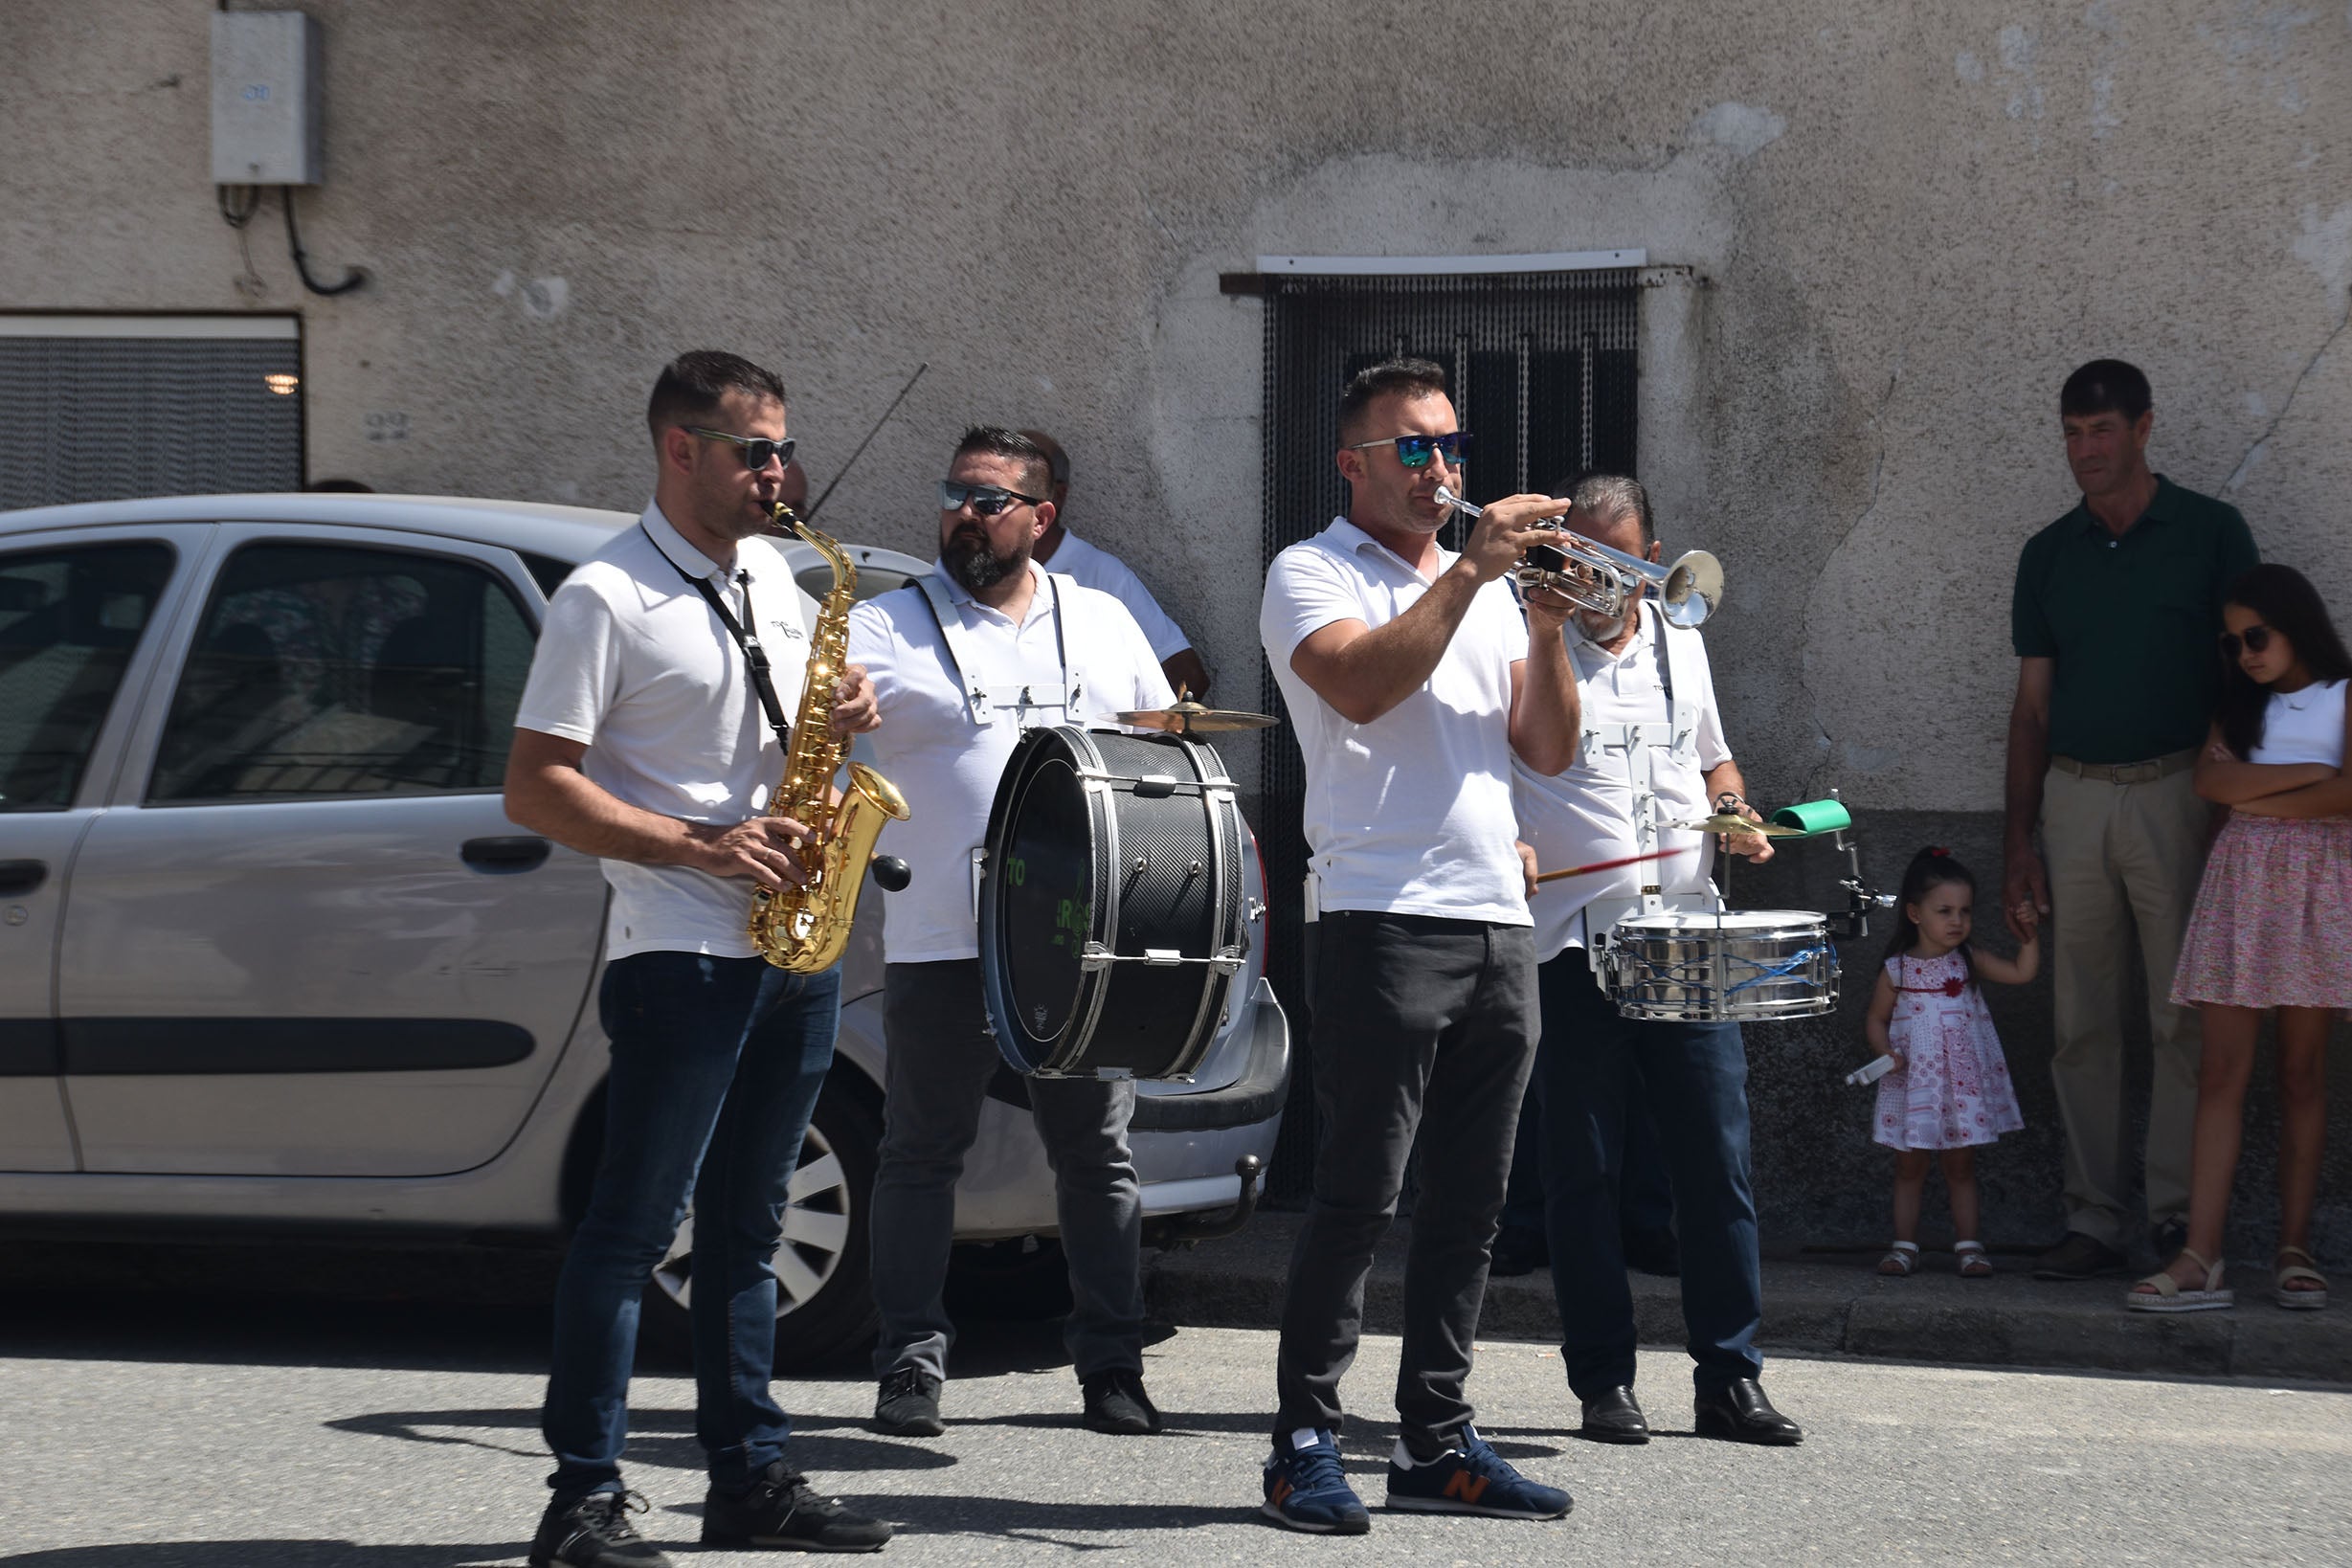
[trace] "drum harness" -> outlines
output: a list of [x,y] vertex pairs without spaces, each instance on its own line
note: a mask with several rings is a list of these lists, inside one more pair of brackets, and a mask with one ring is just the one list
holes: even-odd
[[[1696,685],[1688,661],[1697,630],[1669,625],[1653,601],[1644,598],[1641,613],[1649,618],[1656,634],[1659,672],[1669,721],[1593,727],[1585,729],[1579,739],[1587,765],[1598,769],[1607,752],[1624,752],[1637,850],[1647,856],[1658,850],[1658,809],[1653,770],[1655,752],[1663,749],[1674,762],[1696,766],[1697,707],[1688,695]],[[1585,929],[1587,959],[1597,975],[1605,976],[1615,948],[1607,934],[1626,914],[1662,914],[1673,904],[1715,914],[1719,923],[1728,904],[1717,891],[1665,894],[1660,882],[1644,882],[1638,899],[1594,899],[1579,913]],[[1819,949],[1807,949],[1775,965],[1760,965],[1733,954],[1730,960],[1757,969],[1758,973],[1726,988],[1726,996],[1797,973],[1822,955]],[[1596,910],[1606,913],[1606,921],[1595,919]]]

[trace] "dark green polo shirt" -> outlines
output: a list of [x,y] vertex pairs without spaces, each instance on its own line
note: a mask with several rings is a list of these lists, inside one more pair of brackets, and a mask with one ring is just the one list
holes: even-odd
[[2049,742],[2050,751],[2094,764],[2147,760],[2195,747],[2203,741],[2218,697],[2220,670],[2218,648],[2223,594],[2238,576],[2260,561],[2248,526],[2235,507],[2179,486],[2159,474],[2157,492],[2145,514],[2117,539],[2081,504],[2027,541],[2018,567],[2012,604],[2012,638],[2018,657],[2055,660]]

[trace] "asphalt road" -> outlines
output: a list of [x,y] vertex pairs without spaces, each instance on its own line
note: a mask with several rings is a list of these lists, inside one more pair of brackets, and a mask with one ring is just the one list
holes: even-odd
[[[1557,1355],[1539,1344],[1487,1344],[1473,1385],[1489,1438],[1526,1470],[1574,1490],[1576,1512],[1557,1524],[1433,1518],[1378,1513],[1396,1341],[1369,1339],[1347,1388],[1369,1418],[1347,1436],[1351,1467],[1377,1513],[1368,1540],[1295,1537],[1254,1517],[1274,1341],[1265,1331],[1176,1330],[1149,1348],[1148,1378],[1173,1427],[1157,1439],[1110,1440],[1075,1427],[1076,1391],[1050,1325],[988,1324],[967,1335],[942,1441],[892,1441],[866,1432],[872,1386],[856,1369],[787,1385],[782,1399],[799,1420],[798,1459],[829,1488],[900,1524],[885,1560],[906,1563],[1076,1562],[1103,1551],[1168,1566],[1288,1560],[1466,1563],[2344,1563],[2352,1560],[2352,1392],[1781,1358],[1767,1386],[1812,1434],[1801,1449],[1760,1451],[1690,1437],[1682,1358],[1645,1353],[1645,1391],[1663,1434],[1646,1448],[1605,1448],[1577,1440]],[[545,1492],[536,1426],[545,1314],[534,1307],[307,1302],[277,1307],[147,1295],[46,1297],[21,1281],[0,1303],[0,1562],[31,1568],[412,1568],[520,1563]],[[650,1498],[649,1532],[697,1563],[750,1562],[762,1555],[702,1554],[692,1543],[702,1490],[687,1380],[664,1373],[639,1378],[629,1479]]]

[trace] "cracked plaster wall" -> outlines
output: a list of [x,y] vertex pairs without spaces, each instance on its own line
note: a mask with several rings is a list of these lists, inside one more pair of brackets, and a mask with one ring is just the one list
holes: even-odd
[[[1729,606],[1711,634],[1733,742],[1766,801],[1839,785],[1861,807],[1910,813],[1889,831],[1975,842],[1999,804],[2009,583],[2019,545],[2073,502],[2055,429],[2054,390],[2072,364],[2109,352],[2142,363],[2158,388],[2158,466],[2244,507],[2267,553],[2303,567],[2352,621],[2352,343],[2343,334],[2352,261],[2352,6],[2192,0],[1860,8],[1834,0],[1744,7],[1629,0],[1498,0],[1444,13],[1391,0],[816,4],[314,0],[325,33],[326,184],[303,197],[303,235],[320,269],[365,264],[375,281],[333,302],[295,286],[274,211],[251,229],[257,299],[208,183],[208,0],[90,0],[1,8],[0,307],[303,312],[310,469],[403,488],[638,507],[648,484],[638,413],[654,367],[683,346],[732,346],[781,368],[819,485],[919,361],[931,369],[827,513],[843,536],[929,553],[935,538],[926,489],[958,427],[979,417],[1054,428],[1076,459],[1075,526],[1125,555],[1193,632],[1231,701],[1256,695],[1262,303],[1217,290],[1258,253],[1420,255],[1644,246],[1662,272],[1645,298],[1641,450],[1671,546],[1714,549],[1731,572]],[[1254,745],[1227,748],[1238,775],[1254,780]]]

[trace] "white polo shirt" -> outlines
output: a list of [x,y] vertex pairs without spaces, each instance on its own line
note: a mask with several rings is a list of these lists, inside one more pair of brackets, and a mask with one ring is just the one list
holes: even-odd
[[[705,598],[681,572],[712,581],[739,622],[747,623],[744,586],[684,540],[655,504],[569,576],[551,601],[515,721],[517,727],[583,743],[585,776],[624,802],[687,822],[731,824],[762,813],[781,777],[783,756],[752,687],[744,657]],[[606,937],[609,957],[652,951],[682,951],[729,957],[754,956],[747,929],[754,885],[688,868],[604,860],[601,870],[615,890]],[[779,701],[788,719],[797,711],[815,611],[774,543],[756,537],[738,543],[736,568],[749,576],[749,595]]]
[[[1531,922],[1514,839],[1509,723],[1512,666],[1527,657],[1526,626],[1507,583],[1498,579],[1482,587],[1427,683],[1369,726],[1353,724],[1319,697],[1291,668],[1291,654],[1309,635],[1326,625],[1351,619],[1380,628],[1419,601],[1434,581],[1342,517],[1320,534],[1284,549],[1269,569],[1261,616],[1261,639],[1286,701],[1306,765],[1304,829],[1322,910],[1370,910],[1527,926]],[[1441,549],[1440,573],[1458,557]]]
[[1065,530],[1046,570],[1074,577],[1080,584],[1118,598],[1144,633],[1155,659],[1163,661],[1191,646],[1190,639],[1163,610],[1136,574],[1118,557]]
[[957,669],[927,595],[914,584],[860,604],[851,614],[848,660],[868,669],[880,706],[882,726],[858,739],[858,754],[904,793],[911,818],[885,825],[878,850],[906,860],[913,876],[907,888],[884,896],[885,962],[909,963],[972,958],[978,953],[971,852],[983,845],[997,786],[1023,728],[1066,723],[1104,724],[1117,711],[1168,706],[1175,698],[1143,634],[1118,599],[1064,578],[1049,587],[1046,571],[1031,563],[1036,589],[1021,623],[981,603],[935,563],[932,573],[947,589],[969,646],[986,667],[963,673],[993,688],[1063,683],[1062,649],[1082,691],[1075,718],[1057,707],[1033,707],[1024,715],[1011,706],[996,706],[986,726],[974,723]]
[[[1539,776],[1514,759],[1512,783],[1521,838],[1535,849],[1539,869],[1565,868],[1637,853],[1630,753],[1601,742],[1622,726],[1669,723],[1668,692],[1654,610],[1646,606],[1635,636],[1617,656],[1582,636],[1572,617],[1562,632],[1579,685],[1582,734],[1576,762],[1560,775]],[[1595,898],[1633,899],[1652,877],[1665,893],[1708,891],[1714,840],[1705,833],[1660,831],[1656,848],[1688,850],[1669,859],[1545,885],[1531,903],[1539,960],[1587,942],[1583,911]],[[1662,820],[1691,820],[1711,812],[1703,773],[1730,759],[1703,640],[1694,629],[1667,634],[1687,639],[1686,678],[1696,689],[1675,693],[1695,706],[1694,758],[1677,761],[1667,748],[1651,748],[1651,783]]]

